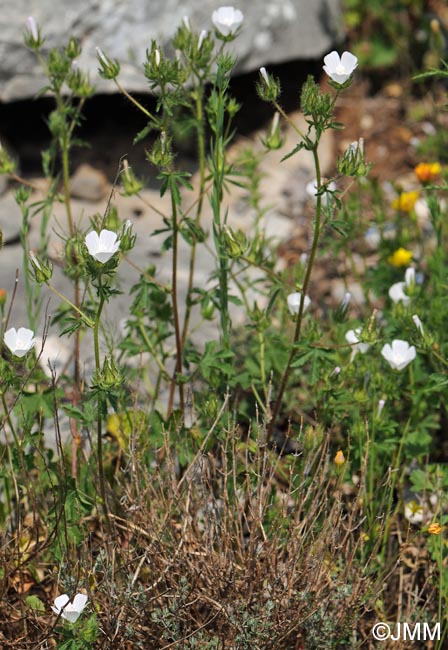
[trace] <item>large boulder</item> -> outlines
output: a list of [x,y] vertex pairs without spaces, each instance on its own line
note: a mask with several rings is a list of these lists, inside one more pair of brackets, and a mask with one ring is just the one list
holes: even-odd
[[[31,2],[27,0],[4,3],[0,15],[0,101],[8,101],[33,96],[44,83],[44,77],[34,54],[24,46],[23,35],[27,16],[32,13],[46,40],[45,47],[64,45],[72,34],[81,41],[84,50],[79,65],[89,71],[98,91],[109,92],[114,90],[114,83],[102,81],[97,75],[96,49],[97,45],[111,57],[119,59],[122,65],[120,81],[131,91],[147,91],[147,85],[140,67],[152,38],[166,46],[184,16],[188,16],[193,30],[212,29],[211,18],[212,11],[224,4],[231,4],[231,0],[79,0],[40,0]],[[231,45],[238,56],[238,71],[248,71],[270,63],[279,63],[294,59],[308,59],[317,58],[328,52],[342,37],[340,0],[235,0],[235,6],[243,11],[245,18],[241,34]]]

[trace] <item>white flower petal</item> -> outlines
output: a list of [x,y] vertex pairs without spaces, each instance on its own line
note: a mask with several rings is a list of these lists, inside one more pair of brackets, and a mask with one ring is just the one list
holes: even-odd
[[117,239],[117,233],[105,229],[100,232],[99,236],[94,230],[85,237],[85,242],[89,252],[95,259],[101,263],[105,263],[118,251],[120,244],[120,240]]
[[406,284],[405,282],[400,282],[393,284],[390,288],[388,292],[390,299],[396,304],[401,301],[405,307],[409,304],[410,300],[409,296],[406,295],[404,291]]
[[332,52],[326,55],[323,60],[325,64],[330,70],[334,71],[338,65],[340,65],[341,61],[339,55],[337,51],[332,51]]
[[85,607],[87,603],[88,599],[88,598],[85,594],[79,593],[77,594],[76,594],[73,601],[73,605],[77,610],[82,611]]
[[98,234],[94,231],[91,231],[91,232],[87,234],[85,238],[85,242],[89,252],[92,256],[94,256],[98,249],[99,245],[99,238]]
[[17,331],[16,328],[10,328],[4,335],[4,342],[13,355],[20,358],[24,357],[34,345],[35,341],[33,331],[24,327],[20,327]]
[[[301,299],[301,292],[295,292],[288,295],[287,300],[288,307],[291,314],[296,316],[299,312]],[[309,306],[311,302],[310,298],[306,294],[304,298],[304,303],[303,312],[305,312]]]
[[346,50],[341,57],[341,63],[347,72],[351,75],[357,66],[358,64],[358,60],[356,56]]
[[415,359],[416,355],[416,351],[414,346],[410,346],[407,341],[397,339],[392,341],[392,345],[388,344],[384,345],[381,351],[382,356],[386,359],[392,368],[396,370],[403,370],[409,363]]
[[243,22],[244,18],[243,13],[239,10],[231,6],[223,6],[214,11],[212,15],[212,21],[217,30],[224,36],[227,36],[237,31]]

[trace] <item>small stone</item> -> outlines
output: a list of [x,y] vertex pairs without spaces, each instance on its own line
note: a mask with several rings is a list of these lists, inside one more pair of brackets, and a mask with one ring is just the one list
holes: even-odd
[[88,201],[98,202],[105,198],[108,192],[108,184],[107,179],[104,173],[91,167],[89,164],[81,164],[78,168],[70,181],[70,192],[72,197]]
[[20,236],[20,232],[22,220],[20,209],[17,204],[13,192],[9,191],[0,198],[0,230],[2,234],[3,245],[10,245],[18,242]]

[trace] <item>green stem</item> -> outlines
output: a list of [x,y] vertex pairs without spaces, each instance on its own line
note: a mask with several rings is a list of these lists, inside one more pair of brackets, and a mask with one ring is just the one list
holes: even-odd
[[281,115],[285,120],[290,127],[299,135],[301,139],[305,141],[306,137],[303,133],[297,126],[294,122],[283,109],[275,100],[273,104],[276,109]]
[[149,118],[156,122],[156,120],[152,114],[137,100],[131,95],[126,90],[118,81],[117,79],[114,79],[115,84],[122,94],[128,99],[144,114]]
[[[402,453],[404,444],[411,421],[409,418],[403,431],[396,457],[393,462],[391,474],[391,482],[387,505],[385,512],[385,525],[383,535],[383,541],[380,556],[384,559],[385,546],[388,542],[389,535],[389,531],[392,521],[392,514],[391,512],[395,489],[398,481],[397,475],[398,476]],[[400,480],[406,470],[403,467],[400,476]]]
[[47,283],[48,288],[56,295],[67,304],[73,308],[75,312],[79,314],[85,323],[89,327],[93,328],[95,326],[95,322],[90,319],[82,310],[73,303],[65,296],[59,292],[56,288],[49,283]]
[[162,361],[159,357],[155,348],[147,334],[146,328],[140,319],[138,323],[138,328],[141,335],[147,347],[158,367],[162,375],[165,379],[169,379],[169,373]]
[[184,388],[182,382],[177,381],[177,374],[182,374],[182,350],[183,350],[178,307],[177,282],[178,250],[178,239],[179,231],[177,207],[173,191],[171,191],[172,222],[173,242],[172,267],[172,296],[173,316],[175,332],[176,350],[176,363],[175,368],[171,382],[168,409],[168,415],[173,410],[175,386],[178,383],[179,389],[180,409],[184,412]]
[[[316,216],[314,224],[314,229],[313,240],[310,254],[302,287],[301,298],[291,350],[285,370],[282,379],[278,395],[272,413],[267,432],[266,440],[266,444],[269,444],[281,406],[282,401],[289,377],[292,364],[295,358],[297,351],[296,345],[299,341],[303,319],[304,303],[317,250],[320,233],[321,223],[322,196],[318,193],[316,206]],[[316,183],[318,192],[321,190],[321,175],[320,164],[318,156],[318,140],[312,149],[316,174]]]
[[[100,392],[98,398],[97,427],[97,446],[98,468],[100,487],[100,491],[105,519],[107,528],[110,533],[111,528],[107,503],[105,484],[103,459],[102,438],[102,402],[103,398]],[[97,374],[101,373],[99,343],[99,328],[101,315],[105,301],[105,297],[100,293],[100,300],[95,320],[93,331],[94,347],[95,365]],[[101,287],[101,277],[100,279],[100,289]]]
[[[195,223],[199,228],[200,225],[205,187],[205,148],[204,125],[203,100],[203,84],[201,79],[196,92],[196,106],[197,134],[199,165],[199,191]],[[193,286],[196,257],[197,242],[194,239],[191,247],[187,293],[186,309],[182,335],[182,345],[184,346],[186,341],[191,313],[191,302],[189,299]]]

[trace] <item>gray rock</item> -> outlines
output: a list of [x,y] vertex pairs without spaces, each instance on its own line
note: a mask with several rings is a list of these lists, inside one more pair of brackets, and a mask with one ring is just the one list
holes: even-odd
[[[17,0],[13,3],[4,3],[0,15],[0,101],[9,101],[34,95],[46,82],[33,52],[28,51],[23,42],[26,16],[32,13],[46,40],[45,47],[64,46],[71,35],[79,39],[83,46],[80,68],[89,70],[92,80],[100,92],[115,92],[114,83],[99,79],[95,47],[101,47],[110,57],[119,59],[122,65],[120,81],[131,91],[146,91],[148,87],[140,66],[145,57],[145,52],[154,37],[165,48],[186,14],[194,30],[212,29],[211,12],[222,5],[231,4],[230,0],[166,0],[162,2],[142,0],[78,0],[75,4],[70,0],[41,0],[35,1]],[[304,59],[317,58],[328,52],[342,37],[343,33],[339,0],[237,0],[234,5],[243,11],[245,18],[241,34],[230,46],[238,56],[238,72],[248,71],[270,63],[277,63],[298,58]]]
[[100,201],[108,194],[108,184],[107,179],[104,173],[94,168],[87,164],[82,164],[77,169],[70,182],[70,192],[72,197],[83,200],[95,202]]
[[0,229],[2,233],[3,241],[3,245],[9,245],[18,241],[19,239],[22,222],[22,217],[20,209],[15,199],[14,192],[9,191],[0,197]]

